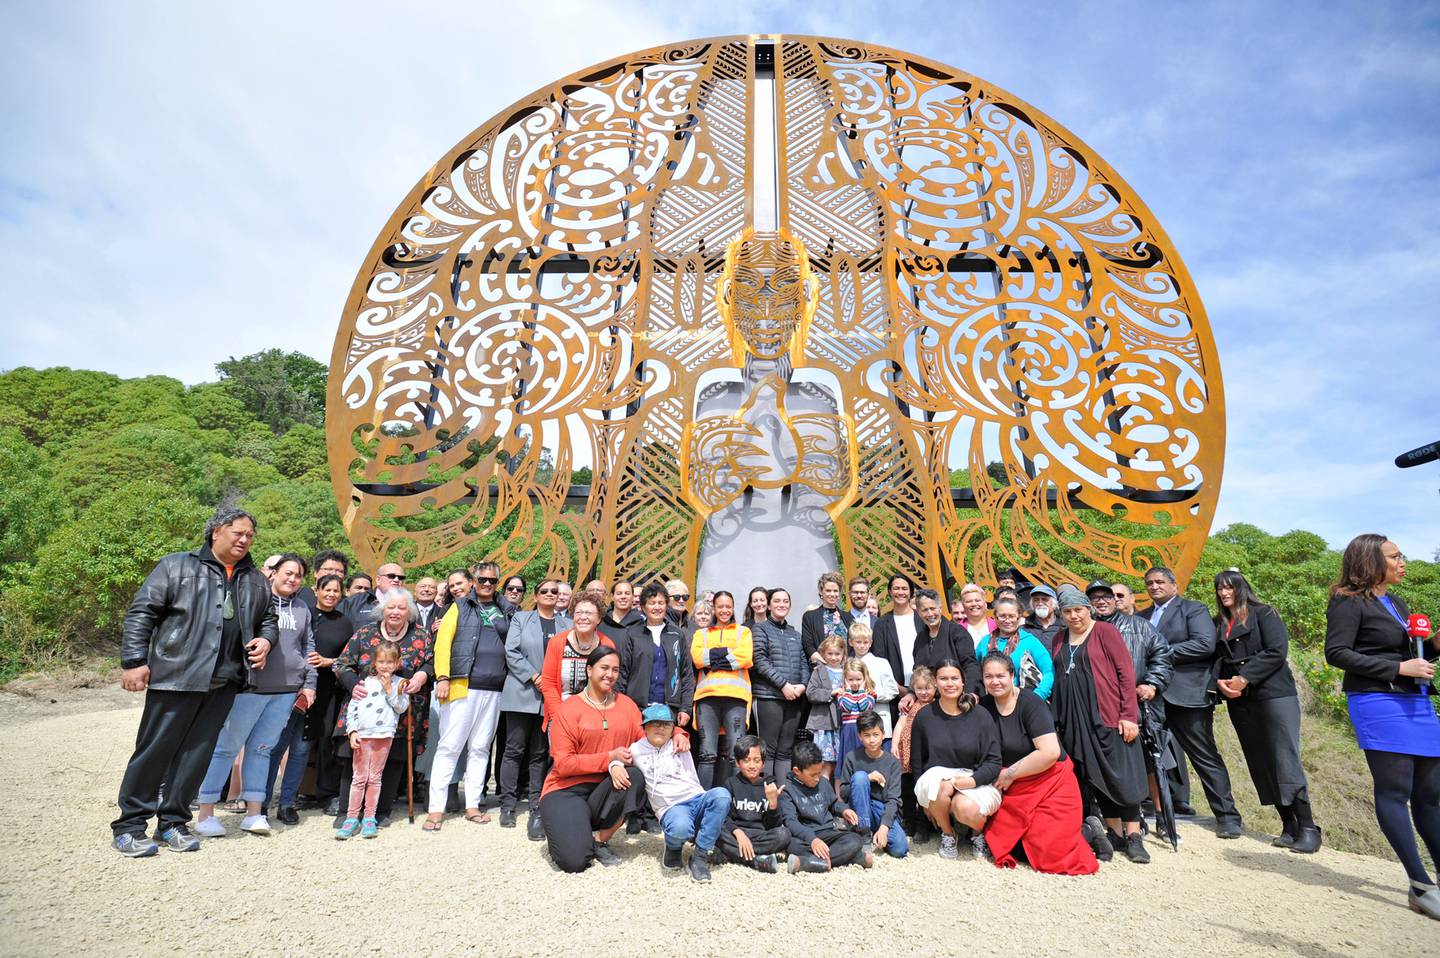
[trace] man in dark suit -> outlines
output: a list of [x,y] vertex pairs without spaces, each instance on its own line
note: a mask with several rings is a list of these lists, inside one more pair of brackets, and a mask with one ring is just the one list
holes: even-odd
[[[1241,833],[1241,819],[1234,801],[1228,771],[1215,743],[1213,726],[1216,637],[1214,625],[1205,605],[1179,596],[1175,575],[1170,569],[1156,565],[1146,572],[1145,585],[1153,607],[1142,615],[1168,640],[1172,653],[1172,677],[1163,694],[1167,726],[1195,769],[1217,822],[1217,835],[1222,838],[1238,838]],[[1171,786],[1179,812],[1189,805],[1188,784],[1183,779],[1183,762],[1179,782],[1172,773]]]

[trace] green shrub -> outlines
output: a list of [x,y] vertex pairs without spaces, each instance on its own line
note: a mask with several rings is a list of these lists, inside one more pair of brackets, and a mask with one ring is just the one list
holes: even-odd
[[140,583],[164,554],[198,547],[209,509],[179,492],[153,482],[138,481],[102,495],[74,521],[55,534],[39,552],[25,584],[18,591],[27,614],[39,625],[55,631],[63,643],[76,650],[99,643],[117,643],[123,616]]

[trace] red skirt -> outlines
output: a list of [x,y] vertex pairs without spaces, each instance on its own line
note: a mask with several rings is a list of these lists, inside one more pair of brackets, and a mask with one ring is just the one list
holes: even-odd
[[1099,869],[1098,862],[1082,835],[1083,806],[1072,764],[1067,756],[1040,775],[1016,780],[1004,794],[1003,802],[985,829],[985,837],[997,867],[1016,867],[1017,861],[1013,854],[1015,847],[1023,841],[1025,856],[1033,869],[1041,873],[1072,875],[1095,874]]

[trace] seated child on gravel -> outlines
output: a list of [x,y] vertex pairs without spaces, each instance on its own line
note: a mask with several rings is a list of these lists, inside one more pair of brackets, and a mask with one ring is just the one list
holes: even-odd
[[716,846],[726,860],[748,866],[762,872],[773,873],[778,871],[777,853],[785,852],[789,845],[790,837],[779,808],[779,789],[774,781],[764,779],[765,758],[763,744],[757,735],[744,735],[737,740],[732,750],[737,772],[729,781],[730,808]]
[[813,742],[801,741],[796,743],[792,758],[792,769],[780,794],[780,806],[791,837],[789,849],[789,872],[828,872],[834,867],[857,863],[868,869],[874,862],[867,840],[855,831],[838,829],[835,819],[838,815],[851,826],[858,824],[858,816],[835,793],[829,780],[824,777],[820,750]]
[[335,834],[336,839],[345,840],[359,832],[363,838],[373,838],[379,835],[375,816],[385,766],[401,716],[409,708],[409,697],[402,689],[396,673],[402,663],[397,643],[385,641],[376,646],[370,674],[364,680],[365,698],[351,700],[347,706],[346,728],[353,755],[353,770],[347,817]]
[[841,798],[848,802],[858,817],[857,829],[871,836],[873,846],[877,851],[884,850],[894,857],[904,858],[908,851],[908,840],[898,816],[901,803],[901,770],[899,760],[884,748],[882,717],[875,711],[866,711],[858,717],[856,724],[861,745],[845,755],[839,780]]
[[703,883],[710,880],[709,862],[731,801],[731,795],[723,786],[705,790],[701,787],[687,737],[676,742],[674,714],[667,704],[651,704],[642,712],[643,737],[630,747],[633,765],[642,770],[647,797],[663,829],[665,841],[663,868],[677,870],[683,867],[682,854],[685,843],[693,838],[696,847],[690,859],[689,872],[693,880]]

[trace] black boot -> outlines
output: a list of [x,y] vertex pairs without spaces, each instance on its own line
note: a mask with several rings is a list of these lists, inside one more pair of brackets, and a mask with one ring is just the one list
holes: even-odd
[[1293,846],[1298,830],[1295,813],[1293,807],[1289,805],[1278,805],[1277,810],[1282,821],[1282,833],[1271,842],[1273,847],[1288,848]]
[[1308,798],[1297,798],[1292,807],[1296,824],[1296,837],[1290,848],[1292,852],[1302,854],[1311,854],[1319,850],[1322,844],[1321,830],[1314,823]]

